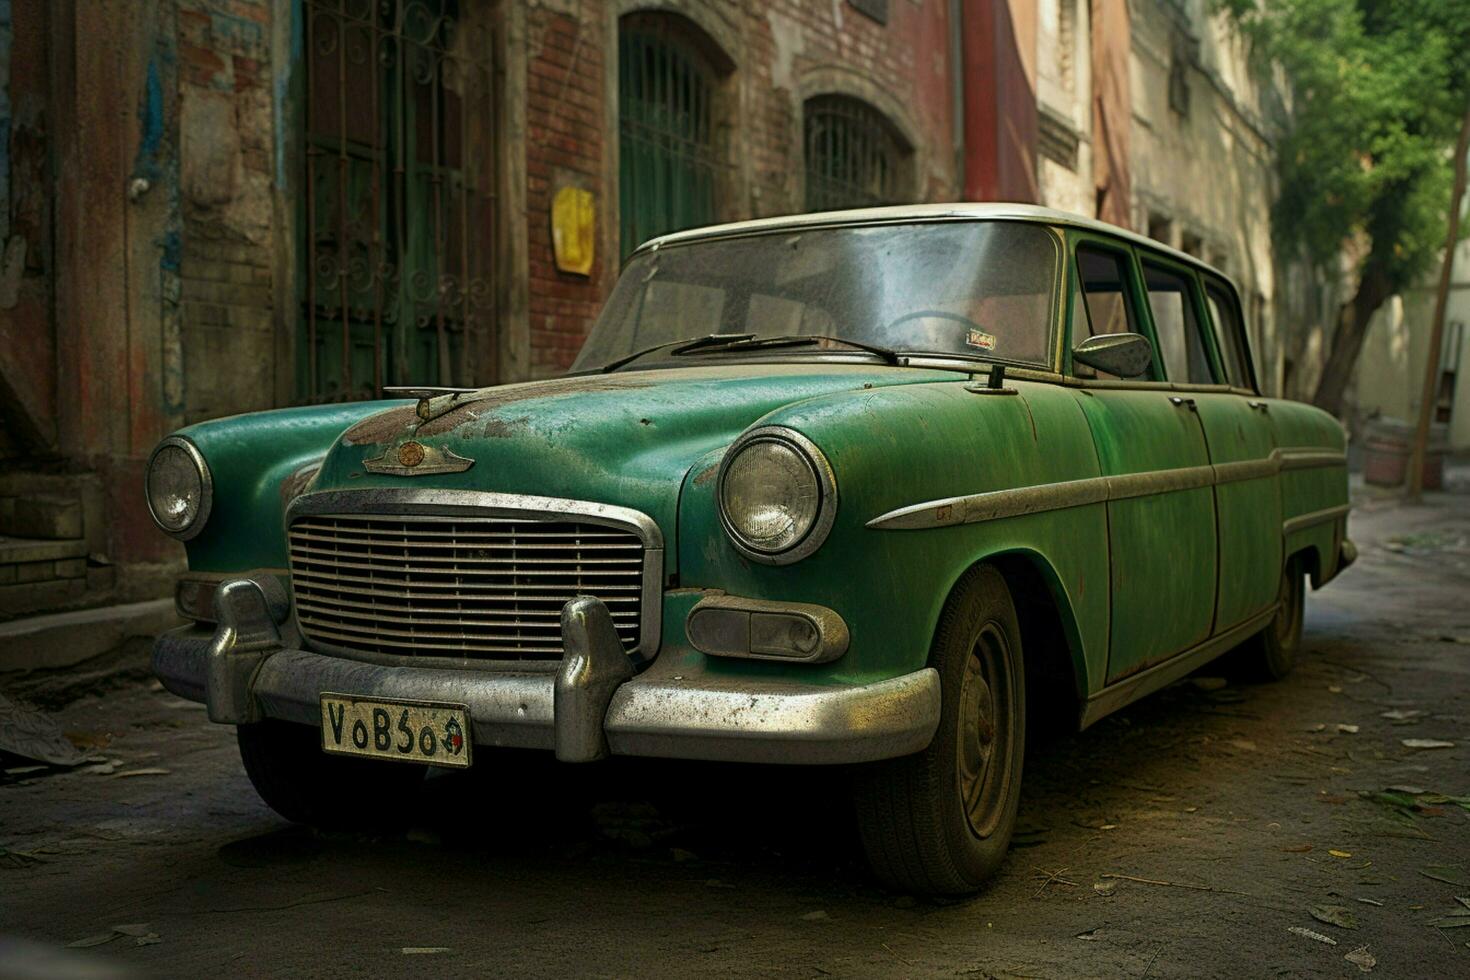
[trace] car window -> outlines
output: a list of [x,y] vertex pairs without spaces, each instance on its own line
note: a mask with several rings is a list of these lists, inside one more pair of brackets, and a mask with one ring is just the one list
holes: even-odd
[[645,337],[655,338],[650,342],[658,342],[667,334],[677,334],[687,319],[694,317],[718,322],[726,299],[725,291],[704,285],[673,281],[649,282],[641,297],[642,302],[632,342],[636,346]]
[[[955,221],[782,229],[727,238],[700,239],[637,252],[626,267],[572,369],[589,370],[644,348],[710,333],[753,333],[758,338],[827,335],[912,353],[930,353],[1051,368],[1055,346],[1055,301],[1061,254],[1056,233],[1045,226],[1023,221]],[[816,345],[774,348],[781,358],[824,353],[826,348]],[[771,351],[711,352],[712,357],[772,357]],[[689,358],[669,352],[665,359],[686,364]],[[658,362],[656,356],[638,361],[640,369]]]
[[1252,386],[1251,374],[1245,344],[1245,333],[1240,319],[1238,307],[1229,291],[1217,282],[1207,280],[1205,292],[1206,300],[1228,381],[1233,386],[1248,388]]
[[[1076,265],[1071,342],[1074,347],[1091,336],[1113,333],[1140,332],[1127,293],[1128,275],[1128,257],[1123,253],[1081,245],[1076,251]],[[1080,377],[1114,379],[1114,376],[1074,362],[1073,374]]]
[[1207,384],[1215,382],[1192,298],[1194,286],[1186,275],[1146,261],[1143,265],[1148,299],[1168,381]]

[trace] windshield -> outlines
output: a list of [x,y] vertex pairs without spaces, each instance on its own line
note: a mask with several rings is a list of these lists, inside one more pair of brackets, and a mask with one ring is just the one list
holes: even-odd
[[718,334],[753,335],[754,339],[799,336],[837,338],[912,353],[936,353],[1050,368],[1055,285],[1060,254],[1054,235],[1042,225],[1011,221],[978,221],[816,228],[687,243],[639,253],[629,262],[572,369],[593,370],[662,344],[673,345],[636,362],[640,368],[663,358],[809,356],[814,352],[861,353],[832,339],[807,345],[728,350],[714,344],[680,351],[676,341]]

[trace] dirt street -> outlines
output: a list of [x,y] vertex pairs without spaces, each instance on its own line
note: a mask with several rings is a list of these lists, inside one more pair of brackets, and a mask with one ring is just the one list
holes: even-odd
[[[75,954],[140,976],[477,975],[554,976],[1098,976],[1470,976],[1470,808],[1470,762],[1470,495],[1437,494],[1421,509],[1368,499],[1350,523],[1363,556],[1340,580],[1308,599],[1306,658],[1283,684],[1227,685],[1210,669],[1079,734],[1063,734],[1035,748],[1027,760],[1021,830],[999,880],[978,898],[942,903],[886,892],[867,879],[844,807],[841,773],[626,762],[573,770],[530,759],[479,754],[473,777],[433,779],[420,826],[399,840],[320,836],[283,824],[256,799],[239,765],[232,729],[208,724],[202,711],[141,680],[70,702],[57,717],[114,762],[92,771],[7,775],[0,783],[0,945],[0,975],[13,975],[17,962],[124,925],[141,927]],[[1405,740],[1451,741],[1454,747],[1412,748]]]

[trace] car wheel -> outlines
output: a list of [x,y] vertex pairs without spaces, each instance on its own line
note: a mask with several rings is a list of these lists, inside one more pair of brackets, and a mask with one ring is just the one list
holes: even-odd
[[270,720],[237,726],[237,737],[244,768],[257,792],[272,809],[290,821],[333,830],[391,831],[404,827],[413,816],[413,804],[427,769],[422,765],[331,756],[322,751],[319,730],[311,726]]
[[1239,662],[1242,674],[1258,680],[1281,680],[1292,670],[1301,642],[1303,627],[1306,578],[1300,559],[1290,558],[1284,566],[1278,593],[1276,614],[1266,628],[1241,646]]
[[964,894],[975,890],[997,870],[1006,855],[1018,808],[1025,740],[1025,681],[1018,621],[1010,591],[999,571],[984,565],[968,573],[954,589],[941,614],[929,661],[941,676],[942,711],[938,729],[929,746],[918,754],[865,766],[857,774],[855,790],[859,827],[865,849],[876,875],[892,888],[931,894]]

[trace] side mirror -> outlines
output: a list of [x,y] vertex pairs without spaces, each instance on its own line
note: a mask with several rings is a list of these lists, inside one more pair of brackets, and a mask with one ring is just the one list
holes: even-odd
[[1152,347],[1147,338],[1137,333],[1126,333],[1099,334],[1088,338],[1072,350],[1074,361],[1120,378],[1135,378],[1147,372],[1152,361]]

